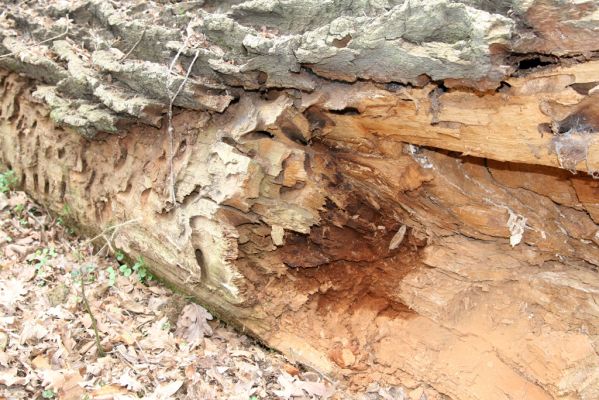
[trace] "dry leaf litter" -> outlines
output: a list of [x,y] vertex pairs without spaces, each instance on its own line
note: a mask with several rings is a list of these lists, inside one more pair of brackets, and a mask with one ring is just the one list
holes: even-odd
[[[52,218],[22,192],[0,193],[0,399],[225,399],[238,400],[277,399],[358,399],[427,400],[426,393],[421,387],[410,390],[399,387],[380,387],[374,384],[362,393],[351,393],[311,371],[307,371],[212,318],[208,311],[146,277],[142,284],[139,271],[132,271],[130,266],[122,267],[113,253],[101,257],[88,241],[74,237],[64,225],[63,217]],[[88,302],[105,356],[100,358],[96,345],[93,318],[86,310],[84,297]]]

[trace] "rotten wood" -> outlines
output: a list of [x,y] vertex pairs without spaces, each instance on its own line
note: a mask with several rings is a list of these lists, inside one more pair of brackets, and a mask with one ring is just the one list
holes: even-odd
[[[29,19],[23,19],[22,10],[7,7],[1,45],[14,56],[0,59],[0,165],[15,170],[25,191],[57,213],[69,206],[68,220],[90,236],[127,221],[114,235],[114,246],[144,260],[158,277],[194,297],[222,319],[255,336],[268,345],[330,377],[364,387],[371,382],[421,382],[430,385],[441,398],[476,400],[507,398],[548,399],[599,399],[599,357],[595,348],[599,334],[599,185],[598,181],[599,79],[597,5],[592,2],[567,3],[550,0],[495,2],[409,1],[386,6],[359,3],[352,10],[336,0],[334,13],[321,2],[304,2],[300,13],[294,1],[200,3],[115,8],[103,1],[85,0],[85,7],[52,8],[53,35],[36,7],[27,8]],[[69,36],[29,49],[22,28],[27,26],[36,44],[62,31],[65,15],[71,15]],[[172,143],[161,124],[168,108],[172,108]],[[285,13],[264,12],[264,7],[280,7]],[[95,22],[95,37],[82,21]],[[177,54],[182,62],[168,69]]]

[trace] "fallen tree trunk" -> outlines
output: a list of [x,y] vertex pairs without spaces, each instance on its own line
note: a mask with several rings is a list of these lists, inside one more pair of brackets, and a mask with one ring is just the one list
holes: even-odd
[[599,397],[599,183],[593,179],[599,168],[599,89],[597,5],[592,2],[562,3],[549,0],[488,4],[484,2],[323,2],[289,1],[209,2],[113,6],[104,1],[86,1],[63,7],[51,6],[46,16],[33,6],[8,7],[1,22],[0,163],[16,171],[24,188],[37,200],[67,217],[90,234],[130,220],[116,232],[115,245],[134,257],[142,256],[157,276],[193,296],[224,320],[231,322],[294,359],[360,386],[372,381],[427,383],[446,399],[595,399]]

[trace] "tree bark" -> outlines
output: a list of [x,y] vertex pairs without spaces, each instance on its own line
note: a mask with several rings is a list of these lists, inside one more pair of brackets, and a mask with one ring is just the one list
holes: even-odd
[[526,1],[382,1],[378,2],[266,0],[164,4],[87,0],[68,5],[8,5],[0,21],[0,164],[17,172],[24,190],[85,232],[94,233],[129,220],[115,235],[115,245],[133,257],[142,256],[157,277],[191,295],[224,320],[234,324],[287,355],[327,375],[359,385],[377,382],[426,382],[444,399],[599,399],[599,183],[595,178],[599,169],[599,6],[594,2]]

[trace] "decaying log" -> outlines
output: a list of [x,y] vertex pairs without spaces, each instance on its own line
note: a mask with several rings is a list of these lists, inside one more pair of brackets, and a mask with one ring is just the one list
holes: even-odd
[[[114,243],[133,257],[142,255],[156,276],[190,294],[224,320],[237,325],[269,345],[327,375],[363,386],[372,381],[427,383],[445,399],[599,399],[599,203],[599,75],[599,5],[592,1],[353,1],[260,0],[164,4],[86,0],[67,5],[7,5],[0,24],[0,164],[17,172],[22,186],[36,199],[60,214],[68,204],[68,220],[84,232],[98,232],[122,221],[138,220],[119,229]],[[170,104],[175,107],[171,128],[165,115]]]

